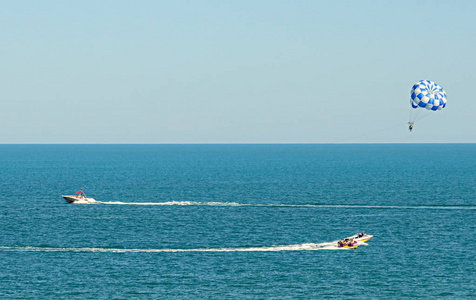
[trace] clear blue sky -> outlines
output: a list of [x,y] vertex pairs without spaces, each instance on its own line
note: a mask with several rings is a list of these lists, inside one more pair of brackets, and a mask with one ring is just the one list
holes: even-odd
[[[2,1],[0,5],[0,143],[237,143],[420,142],[476,142],[476,55],[476,1],[155,1],[47,1],[19,1]],[[447,107],[420,120],[411,135],[406,127],[410,112],[409,96],[412,85],[420,79],[431,79],[443,86],[449,96]]]

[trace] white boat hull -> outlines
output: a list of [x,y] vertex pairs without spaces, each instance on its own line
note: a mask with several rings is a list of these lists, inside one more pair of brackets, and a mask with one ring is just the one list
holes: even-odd
[[359,243],[363,243],[369,240],[373,237],[373,235],[369,235],[365,234],[364,236],[360,237],[357,236],[360,234],[357,234],[351,237],[348,238],[351,239],[353,238],[354,240],[355,241]]
[[68,203],[83,204],[97,203],[97,201],[95,199],[81,196],[73,195],[62,195],[62,196]]

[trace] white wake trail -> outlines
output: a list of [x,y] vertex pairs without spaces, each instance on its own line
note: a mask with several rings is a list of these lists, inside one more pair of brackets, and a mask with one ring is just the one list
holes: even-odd
[[209,202],[187,201],[177,201],[155,202],[133,202],[111,201],[98,201],[94,203],[75,203],[73,204],[85,205],[96,204],[113,205],[131,205],[154,206],[222,206],[245,207],[296,207],[319,208],[344,208],[353,209],[357,208],[378,209],[421,209],[444,210],[476,210],[476,206],[436,206],[425,205],[419,206],[401,206],[375,205],[331,204],[248,204],[233,202]]
[[200,205],[207,206],[205,205],[212,206],[254,206],[249,204],[243,204],[231,202],[206,202],[184,201],[179,201],[157,202],[127,202],[115,201],[105,202],[99,201],[93,204],[119,205],[135,205],[158,206],[202,206]]
[[23,247],[0,247],[0,251],[38,252],[87,252],[110,253],[152,253],[175,252],[266,252],[289,251],[307,251],[330,250],[352,250],[350,249],[337,247],[337,242],[329,242],[325,243],[310,243],[290,245],[280,245],[256,247],[236,247],[214,248],[177,249],[171,249],[167,248],[161,249],[133,249],[111,248],[87,247],[82,248],[80,247],[35,247],[31,246]]

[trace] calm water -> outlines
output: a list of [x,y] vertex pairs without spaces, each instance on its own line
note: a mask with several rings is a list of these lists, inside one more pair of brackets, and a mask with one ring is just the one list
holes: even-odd
[[[474,298],[476,294],[476,144],[406,145],[0,145],[0,299],[200,299],[301,299],[338,298],[368,299],[420,297],[425,298]],[[330,243],[363,230],[375,237],[355,250],[338,250]],[[60,195],[73,193],[81,188],[100,204],[67,204]]]

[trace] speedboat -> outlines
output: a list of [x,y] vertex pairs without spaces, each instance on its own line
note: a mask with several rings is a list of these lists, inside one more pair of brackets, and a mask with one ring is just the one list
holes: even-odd
[[80,191],[76,192],[76,195],[62,195],[62,196],[68,203],[85,204],[93,203],[97,203],[97,201],[95,199],[86,197],[86,196],[82,190],[82,188]]
[[348,239],[355,239],[353,240],[359,243],[363,243],[369,240],[374,236],[372,235],[365,234],[365,232],[361,232],[363,233],[359,233],[347,238]]

